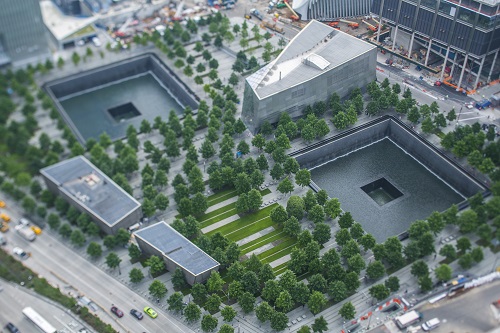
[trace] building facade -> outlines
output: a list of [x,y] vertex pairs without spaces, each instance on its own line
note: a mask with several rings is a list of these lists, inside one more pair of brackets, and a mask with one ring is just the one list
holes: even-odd
[[134,233],[134,238],[142,252],[149,255],[155,255],[163,259],[168,271],[173,272],[176,268],[180,268],[183,272],[187,283],[191,285],[195,283],[203,283],[208,279],[213,271],[218,271],[220,264],[210,256],[166,223],[166,222],[162,221],[153,225],[149,226]]
[[[480,83],[487,83],[499,78],[498,53],[500,49],[500,0],[373,0],[372,13],[382,18],[383,23],[392,27],[391,36],[393,50],[401,49],[414,59],[427,66],[432,62],[440,66],[439,80],[448,79],[459,88],[471,90],[476,89]],[[419,60],[419,53],[425,55]]]
[[83,156],[77,156],[39,170],[48,188],[53,193],[62,197],[72,206],[81,212],[86,213],[106,234],[114,234],[121,228],[125,229],[141,220],[142,216],[141,204],[119,186]]
[[292,7],[297,14],[301,15],[301,20],[309,20],[314,19],[322,21],[327,21],[336,19],[363,16],[369,15],[371,6],[371,0],[295,0]]
[[45,27],[42,19],[39,0],[24,0],[20,1],[4,0],[0,0],[0,45],[0,53],[3,48],[4,56],[0,59],[4,59],[0,66],[10,64],[17,67],[26,65],[31,63],[44,62],[51,56]]
[[307,106],[319,101],[327,101],[333,93],[337,93],[341,98],[345,97],[355,88],[363,88],[376,78],[376,47],[368,43],[317,21],[313,20],[291,41],[276,59],[246,79],[243,104],[242,119],[250,130],[255,133],[266,120],[272,123],[277,122],[282,112],[288,112],[292,118],[300,117]]

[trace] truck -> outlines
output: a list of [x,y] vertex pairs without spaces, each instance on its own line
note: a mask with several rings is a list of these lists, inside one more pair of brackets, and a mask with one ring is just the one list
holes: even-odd
[[413,310],[395,318],[395,322],[397,326],[401,329],[402,329],[406,328],[415,323],[420,321],[422,318],[422,314],[418,312]]
[[257,18],[258,19],[262,21],[263,20],[263,16],[262,15],[257,9],[253,8],[250,10],[250,14]]
[[33,241],[36,239],[36,235],[35,233],[30,227],[26,226],[23,226],[19,228],[16,227],[18,233],[24,238],[29,241]]
[[263,20],[261,26],[263,28],[267,28],[271,30],[275,31],[279,33],[284,34],[284,30],[283,27],[282,27],[276,23],[277,22],[267,20]]
[[480,110],[487,108],[491,106],[491,102],[487,99],[484,99],[484,100],[477,102],[476,101],[475,107]]

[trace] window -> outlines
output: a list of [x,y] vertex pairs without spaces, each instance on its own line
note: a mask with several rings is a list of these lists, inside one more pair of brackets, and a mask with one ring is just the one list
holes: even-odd
[[296,98],[304,95],[305,93],[305,88],[302,88],[298,89],[292,92],[292,98]]

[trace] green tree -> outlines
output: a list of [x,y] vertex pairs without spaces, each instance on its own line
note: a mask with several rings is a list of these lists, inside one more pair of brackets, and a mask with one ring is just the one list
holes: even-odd
[[208,292],[212,293],[214,292],[218,292],[222,290],[222,287],[225,283],[218,272],[212,272],[207,282],[207,288]]
[[209,295],[204,305],[205,309],[210,312],[213,313],[218,312],[222,301],[220,297],[216,294]]
[[129,278],[131,283],[138,283],[142,281],[144,277],[144,276],[142,272],[139,268],[133,268],[130,272],[129,274]]
[[70,238],[71,243],[78,247],[80,247],[84,245],[86,241],[85,237],[81,231],[76,229],[72,231]]
[[171,295],[170,296],[167,301],[168,307],[169,310],[176,311],[182,311],[184,307],[183,296],[180,292],[176,292]]
[[400,287],[399,278],[395,276],[390,276],[384,283],[384,284],[391,292],[395,292],[399,290]]
[[260,322],[264,323],[268,320],[270,320],[274,310],[273,309],[269,304],[268,302],[264,301],[263,300],[255,309],[255,311],[256,315]]
[[204,332],[213,332],[216,328],[218,324],[218,319],[208,314],[206,315],[204,315],[201,322],[201,327]]
[[190,302],[185,308],[184,311],[184,315],[186,319],[190,324],[199,320],[201,316],[201,311],[199,307],[199,306],[194,303]]
[[382,278],[385,274],[385,268],[381,261],[375,260],[368,265],[366,271],[368,278],[376,280]]
[[231,306],[226,306],[221,310],[221,314],[225,322],[231,322],[236,317],[237,313]]
[[419,286],[422,292],[431,291],[433,286],[431,278],[427,275],[419,278],[418,282],[419,284]]
[[350,302],[347,302],[343,304],[339,311],[339,315],[346,320],[350,320],[354,318],[356,313],[354,305]]
[[69,238],[72,233],[72,230],[69,224],[65,223],[67,224],[63,224],[59,229],[59,234],[65,238]]
[[322,293],[318,291],[313,291],[315,292],[312,292],[308,302],[307,304],[310,310],[314,315],[320,312],[326,304],[326,299]]
[[470,254],[474,262],[477,263],[481,262],[484,258],[484,254],[481,247],[477,247],[471,250]]
[[[120,266],[121,260],[116,253],[112,252],[106,256],[106,264],[110,269],[114,269],[116,268],[120,269]],[[122,273],[119,270],[120,274]]]
[[369,290],[369,294],[374,298],[378,300],[378,301],[383,300],[388,297],[389,297],[390,293],[390,290],[383,284],[379,284],[372,286]]
[[177,266],[172,275],[172,283],[175,289],[178,290],[182,289],[186,284],[185,278],[183,273],[182,270],[178,267]]
[[87,254],[93,259],[95,259],[101,256],[102,254],[102,249],[100,245],[98,243],[94,242],[90,242],[87,248]]
[[446,244],[440,249],[439,254],[446,257],[448,261],[452,261],[456,259],[457,255],[455,248],[450,244]]
[[129,245],[128,250],[129,256],[133,262],[137,260],[141,257],[142,253],[138,246],[132,243],[132,244]]
[[54,213],[50,213],[48,217],[47,220],[48,223],[50,228],[54,230],[58,229],[61,223],[60,219],[58,215]]
[[441,264],[440,266],[435,269],[435,273],[436,277],[439,281],[447,281],[451,279],[452,274],[452,270],[450,266],[446,264]]
[[194,302],[195,302],[202,305],[205,303],[207,296],[207,291],[205,285],[199,283],[195,283],[192,287],[191,290],[191,294],[193,297]]
[[424,261],[420,260],[415,262],[414,262],[411,268],[411,274],[418,278],[425,276],[429,274],[429,270],[427,265]]
[[344,282],[342,281],[337,280],[331,282],[328,289],[328,293],[332,298],[335,302],[339,302],[346,298],[347,294],[347,288]]
[[293,306],[293,302],[292,297],[288,291],[282,291],[277,298],[275,303],[277,308],[281,310],[286,313],[286,312],[290,311]]
[[316,241],[320,244],[324,244],[330,240],[331,238],[331,229],[327,224],[323,223],[319,223],[317,224],[316,224],[315,228],[312,234],[315,241]]
[[471,243],[469,239],[465,237],[462,237],[458,239],[456,245],[458,251],[465,252],[471,249]]
[[324,207],[318,204],[314,206],[313,206],[309,212],[308,217],[311,220],[315,223],[318,224],[324,222],[325,218],[325,213],[323,208]]
[[255,297],[249,292],[245,292],[238,298],[238,302],[242,309],[244,313],[249,313],[253,311],[254,310],[255,302]]
[[146,261],[146,266],[150,266],[150,273],[153,277],[158,275],[164,272],[165,268],[165,266],[164,261],[157,256],[153,255]]
[[[317,332],[321,333],[324,331],[328,331],[328,328],[327,323],[323,316],[320,317],[315,319],[315,320],[311,327],[313,331],[313,332]],[[349,319],[347,318],[343,317],[346,319]],[[307,327],[305,326],[304,326],[302,327]]]
[[287,328],[288,321],[288,317],[283,313],[278,311],[274,311],[271,316],[270,320],[271,324],[271,328],[277,331],[282,331]]

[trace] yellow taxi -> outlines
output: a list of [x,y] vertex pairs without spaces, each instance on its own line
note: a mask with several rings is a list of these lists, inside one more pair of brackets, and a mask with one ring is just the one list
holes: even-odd
[[37,235],[40,235],[42,232],[41,228],[37,227],[39,226],[32,225],[31,227],[30,225],[30,229]]
[[1,221],[0,222],[0,231],[3,233],[7,232],[9,229],[9,228],[8,224]]
[[0,208],[4,208],[6,206],[5,202],[0,200]]
[[0,217],[3,221],[8,222],[10,221],[10,217],[6,214],[5,213],[1,213],[0,216]]

